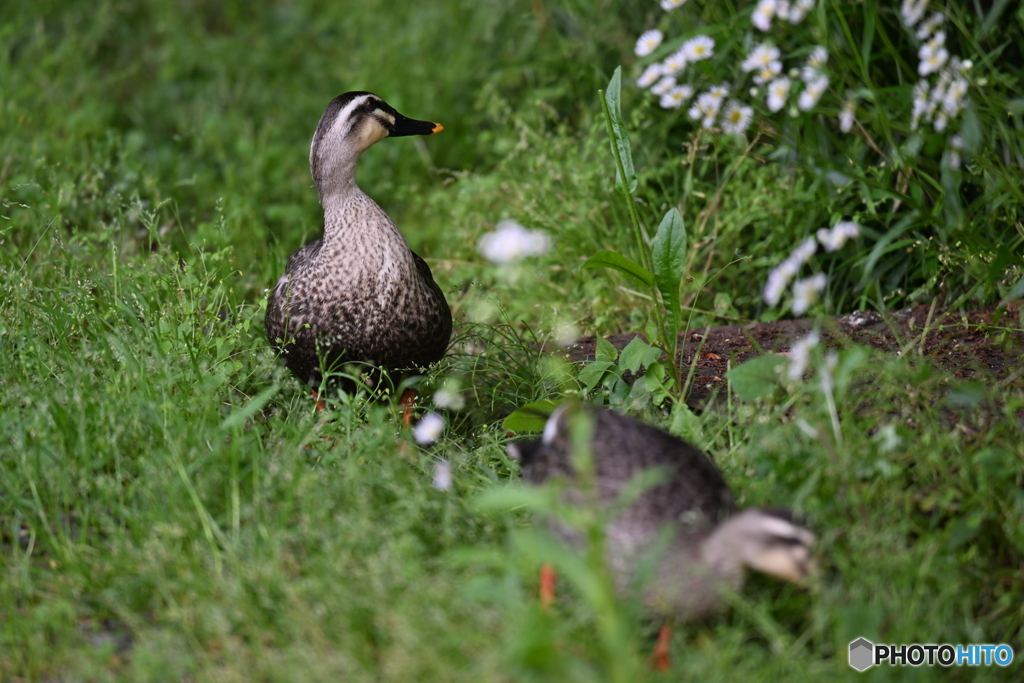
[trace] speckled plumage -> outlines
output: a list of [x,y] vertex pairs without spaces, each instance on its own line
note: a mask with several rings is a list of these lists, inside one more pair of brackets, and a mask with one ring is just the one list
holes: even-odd
[[[585,408],[594,428],[590,445],[594,461],[597,488],[602,506],[612,506],[632,479],[652,468],[662,469],[662,483],[646,489],[635,502],[610,521],[606,529],[607,560],[623,593],[631,588],[645,556],[657,557],[643,594],[645,605],[659,615],[683,618],[706,615],[722,606],[716,587],[720,582],[737,590],[743,583],[745,565],[795,581],[812,570],[808,547],[813,540],[811,533],[793,524],[787,512],[749,509],[737,513],[733,496],[717,468],[701,450],[657,428],[605,409]],[[520,462],[524,480],[537,485],[552,477],[565,477],[570,483],[563,494],[567,502],[581,505],[586,497],[577,485],[572,461],[566,410],[561,408],[550,418],[542,440],[510,443],[509,454]],[[553,533],[578,548],[583,542],[578,533],[561,524],[552,524]],[[667,547],[659,552],[657,540],[667,524],[676,525]]]
[[314,386],[322,379],[321,368],[337,369],[346,362],[359,362],[394,370],[423,368],[442,358],[446,350],[453,325],[450,310],[426,263],[409,248],[403,236],[389,216],[355,184],[354,169],[360,153],[379,140],[390,136],[434,133],[442,129],[438,124],[407,119],[370,92],[345,93],[330,103],[320,121],[311,146],[310,158],[311,170],[325,214],[324,237],[303,247],[291,255],[284,273],[270,293],[265,321],[267,335],[293,373]]

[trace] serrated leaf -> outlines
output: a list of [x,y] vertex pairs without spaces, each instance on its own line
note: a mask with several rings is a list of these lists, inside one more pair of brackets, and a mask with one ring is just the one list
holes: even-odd
[[655,277],[650,271],[618,253],[610,250],[606,250],[597,253],[586,260],[580,267],[586,269],[599,267],[615,269],[627,275],[641,286],[650,287],[655,284]]
[[665,306],[673,320],[673,330],[678,330],[681,323],[681,315],[679,293],[680,282],[682,277],[686,254],[686,235],[683,220],[678,210],[673,207],[665,215],[658,229],[652,245],[654,276]]
[[621,114],[621,66],[616,68],[604,95],[608,113],[612,138],[613,152],[618,151],[618,157],[625,175],[625,184],[616,163],[616,187],[622,194],[631,194],[637,188],[637,180],[633,165],[630,146]]
[[542,432],[549,417],[556,407],[555,403],[549,400],[545,400],[524,405],[506,417],[502,424],[505,431],[520,432]]
[[745,362],[726,373],[726,377],[731,383],[733,391],[743,400],[752,401],[773,391],[777,383],[777,373],[776,368],[787,362],[785,357],[778,355],[763,355]]

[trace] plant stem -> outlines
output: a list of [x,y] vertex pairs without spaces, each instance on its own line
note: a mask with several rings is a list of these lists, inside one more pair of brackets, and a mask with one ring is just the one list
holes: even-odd
[[618,171],[618,175],[622,182],[621,191],[625,196],[638,247],[641,255],[642,265],[653,273],[653,266],[648,247],[643,239],[639,218],[633,202],[632,193],[629,187],[612,123],[611,114],[605,96],[605,91],[598,90],[605,116],[606,124]]

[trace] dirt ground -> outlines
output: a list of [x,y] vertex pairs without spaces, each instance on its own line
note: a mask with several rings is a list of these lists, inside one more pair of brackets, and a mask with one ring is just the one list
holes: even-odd
[[[823,343],[831,347],[840,347],[848,343],[857,343],[890,353],[902,355],[914,354],[931,359],[935,364],[962,379],[985,378],[1014,381],[1021,380],[1024,364],[1024,303],[1017,301],[999,309],[965,312],[944,312],[927,305],[885,314],[858,312],[823,321],[821,331]],[[689,367],[699,349],[692,390],[687,402],[693,409],[703,406],[709,397],[724,386],[726,370],[762,353],[786,353],[793,342],[807,334],[814,326],[815,320],[800,319],[761,323],[735,324],[696,329],[680,334],[679,367]],[[594,359],[596,337],[582,338],[567,349],[571,361],[580,363]],[[605,338],[621,351],[637,334],[622,334]]]

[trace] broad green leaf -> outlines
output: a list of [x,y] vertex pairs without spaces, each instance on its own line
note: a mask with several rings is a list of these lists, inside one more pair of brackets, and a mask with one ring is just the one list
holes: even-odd
[[616,365],[613,361],[599,360],[587,364],[578,374],[578,380],[583,383],[587,393],[593,391],[600,383],[608,371]]
[[787,362],[785,357],[778,355],[763,355],[745,362],[729,371],[726,376],[731,383],[733,391],[742,399],[751,401],[771,392],[777,384],[777,367]]
[[625,185],[617,162],[616,167],[616,188],[623,194],[631,194],[637,188],[637,181],[633,165],[630,146],[621,114],[621,66],[616,68],[604,95],[612,140],[613,148],[613,154],[617,153],[618,160],[621,164],[625,177]]
[[673,332],[678,331],[681,323],[681,317],[679,291],[686,254],[686,235],[682,217],[676,208],[672,208],[665,215],[659,227],[652,245],[654,276],[666,307],[673,320]]
[[620,366],[637,375],[645,353],[650,347],[641,337],[637,336],[632,339],[621,352],[619,362]]
[[615,361],[618,357],[618,351],[612,343],[602,337],[598,336],[596,342],[596,347],[595,358],[598,360]]
[[517,432],[542,432],[549,417],[556,407],[554,402],[547,400],[528,404],[519,408],[504,419],[503,428],[508,431]]
[[606,250],[598,253],[589,258],[582,264],[581,268],[594,268],[601,267],[615,269],[629,276],[641,286],[650,287],[655,284],[655,277],[650,271],[618,253],[610,250]]

